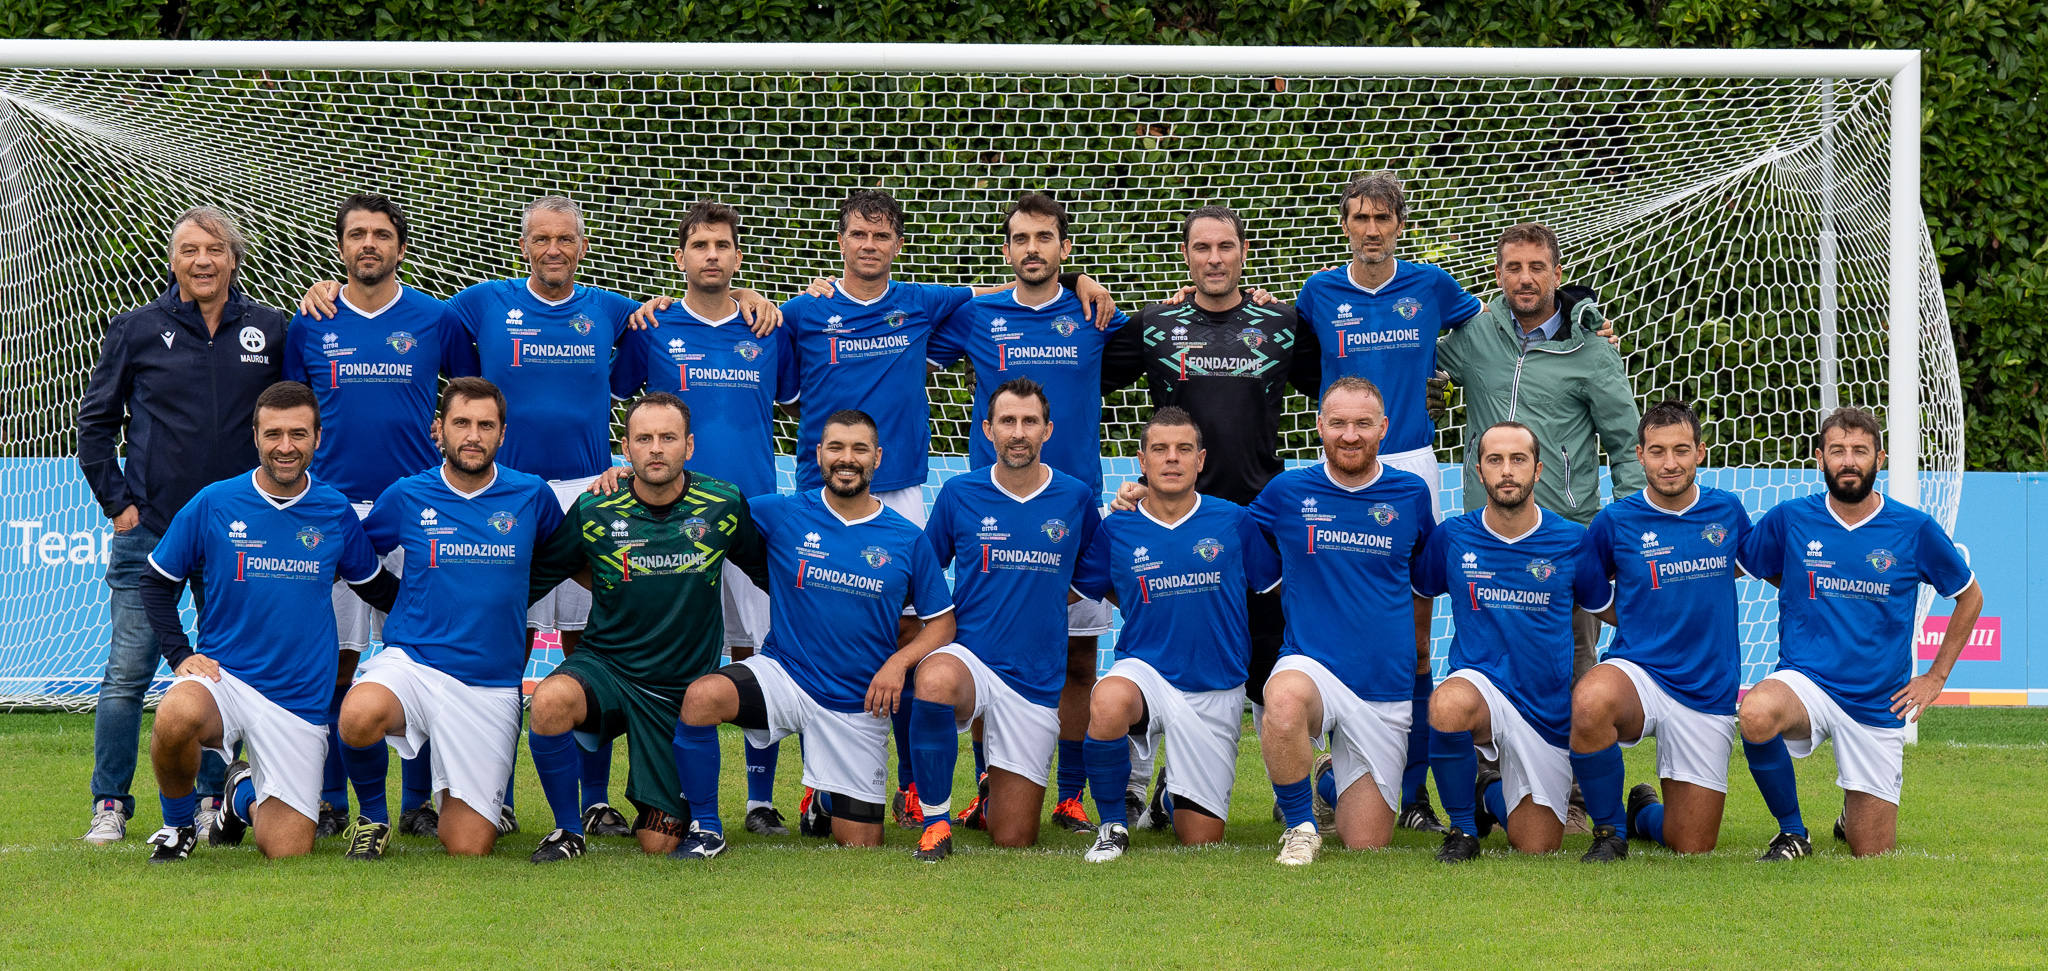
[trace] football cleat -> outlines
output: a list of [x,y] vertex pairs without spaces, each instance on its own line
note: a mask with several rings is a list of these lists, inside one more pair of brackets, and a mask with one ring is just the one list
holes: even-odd
[[1642,783],[1632,787],[1628,795],[1625,837],[1631,839],[1644,839],[1636,826],[1637,817],[1643,809],[1660,802],[1657,790],[1653,785]]
[[952,855],[953,849],[952,831],[949,821],[941,819],[924,828],[913,854],[915,859],[922,862],[933,863],[940,861]]
[[[1333,804],[1324,800],[1319,784],[1321,777],[1335,770],[1333,760],[1328,753],[1318,755],[1313,763],[1310,775],[1313,813],[1319,828],[1335,828],[1335,809]],[[1434,817],[1428,809],[1427,803],[1420,804],[1422,815],[1431,823],[1435,823]],[[1416,807],[1406,807],[1398,824],[1405,825],[1410,811]]]
[[1084,858],[1087,862],[1096,863],[1112,861],[1124,855],[1129,846],[1129,836],[1127,828],[1123,824],[1107,823],[1098,828],[1096,841],[1090,849],[1086,851]]
[[1846,814],[1839,815],[1833,826],[1833,835],[1836,840],[1844,843],[1848,842],[1846,830]]
[[1436,856],[1437,861],[1443,863],[1457,863],[1469,861],[1481,855],[1479,838],[1465,834],[1455,827],[1451,827],[1445,834],[1443,843]]
[[[1472,838],[1483,839],[1504,822],[1493,815],[1487,807],[1484,795],[1487,788],[1502,778],[1500,773],[1493,769],[1481,769],[1477,776],[1475,787],[1475,821],[1477,833]],[[1443,831],[1447,833],[1455,830],[1447,828]]]
[[501,809],[501,813],[496,825],[497,830],[500,837],[506,836],[519,832],[519,825],[513,807],[505,804]]
[[1096,827],[1089,822],[1086,809],[1078,798],[1069,798],[1059,802],[1054,808],[1051,818],[1052,822],[1070,832],[1080,834],[1090,834],[1096,832]]
[[806,787],[799,805],[799,831],[801,835],[816,838],[827,838],[831,836],[832,829],[830,816],[825,810],[822,799],[813,788]]
[[584,810],[581,817],[586,836],[629,837],[633,836],[633,830],[620,812],[606,803],[595,803]]
[[924,821],[922,808],[917,796],[916,787],[913,782],[910,786],[897,790],[891,802],[891,814],[894,822],[899,828],[913,829],[922,828]]
[[[231,801],[224,799],[209,828],[201,830],[210,846],[238,846],[244,841],[250,822],[241,818],[234,810]],[[227,767],[224,779],[224,792],[234,793],[244,779],[252,777],[253,773],[249,763],[244,760],[237,760]]]
[[1602,825],[1592,828],[1592,844],[1581,858],[1582,863],[1602,863],[1613,862],[1625,859],[1628,852],[1628,842],[1626,837],[1618,833],[1613,826]]
[[[1437,815],[1432,805],[1426,800],[1404,805],[1396,824],[1401,828],[1422,832],[1439,833],[1447,832],[1448,828]],[[1318,806],[1322,805],[1318,800]]]
[[353,860],[372,861],[380,859],[389,846],[392,831],[389,824],[373,822],[366,817],[359,816],[350,832],[348,849],[344,859]]
[[1146,808],[1142,824],[1155,831],[1165,831],[1172,827],[1172,813],[1166,810],[1165,768],[1161,766],[1156,775],[1151,796]]
[[[344,812],[325,799],[319,803],[316,825],[315,839],[323,839],[337,835],[351,828]],[[232,788],[225,791],[233,792]]]
[[179,827],[164,827],[151,836],[147,842],[155,848],[148,860],[151,864],[181,861],[189,857],[197,844],[197,831],[194,826]]
[[742,824],[747,831],[763,836],[786,836],[790,834],[782,814],[772,806],[759,806],[748,811]]
[[581,834],[571,833],[558,827],[545,837],[530,857],[530,862],[537,864],[565,861],[583,856],[586,848],[585,837]]
[[118,800],[100,800],[95,807],[88,832],[79,839],[99,846],[124,839],[127,819]]
[[1810,856],[1814,851],[1807,836],[1791,833],[1781,832],[1772,840],[1767,849],[1758,859],[1759,862],[1787,861]]
[[989,787],[986,771],[978,779],[977,794],[958,818],[959,823],[963,828],[986,831]]
[[1148,827],[1150,823],[1150,808],[1143,793],[1135,793],[1127,790],[1125,797],[1125,813],[1129,828],[1142,829]]
[[435,838],[438,834],[438,813],[430,804],[425,803],[401,814],[397,829],[398,834]]
[[208,833],[222,807],[224,800],[218,797],[202,797],[197,800],[195,811],[195,830],[203,836]]
[[1274,822],[1285,822],[1285,815],[1276,797],[1272,805],[1271,813]]
[[1314,823],[1304,823],[1284,831],[1280,839],[1280,851],[1276,859],[1279,864],[1291,866],[1302,866],[1313,862],[1319,854],[1323,840]]
[[682,860],[708,860],[721,854],[727,849],[727,842],[722,833],[707,830],[692,820],[689,830],[677,847],[668,853],[669,859]]

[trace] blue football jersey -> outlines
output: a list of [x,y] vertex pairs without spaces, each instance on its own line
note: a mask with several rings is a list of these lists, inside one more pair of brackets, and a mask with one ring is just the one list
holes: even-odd
[[1280,564],[1269,541],[1245,508],[1215,497],[1198,495],[1196,508],[1175,524],[1164,524],[1145,509],[1114,512],[1103,521],[1074,579],[1075,590],[1094,600],[1114,590],[1123,620],[1115,654],[1145,661],[1178,689],[1191,692],[1221,690],[1243,685],[1247,678],[1250,649],[1246,591],[1269,591],[1280,582]]
[[1975,579],[1962,554],[1936,521],[1919,510],[1886,500],[1878,511],[1854,527],[1844,526],[1821,493],[1779,503],[1761,516],[1744,547],[1744,561],[1755,576],[1779,579],[1779,669],[1800,671],[1822,687],[1859,723],[1876,727],[1900,727],[1904,721],[1890,711],[1892,695],[1905,687],[1913,672],[1914,621],[1921,582],[1946,599],[1962,593]]
[[279,501],[258,490],[254,472],[205,486],[173,519],[148,560],[164,577],[181,582],[198,571],[206,593],[199,617],[197,650],[276,704],[312,724],[324,726],[338,669],[337,632],[331,597],[336,578],[356,584],[374,578],[380,566],[351,505],[339,491],[317,480],[294,498]]
[[507,399],[506,437],[497,459],[503,465],[549,479],[572,479],[599,474],[612,464],[610,425],[612,413],[611,377],[615,348],[639,304],[619,294],[594,287],[577,286],[570,297],[558,303],[544,301],[531,290],[526,278],[480,282],[456,294],[448,303],[474,344],[466,359],[451,362],[451,374],[484,377],[498,386]]
[[1002,383],[1022,376],[1041,383],[1050,402],[1054,433],[1042,449],[1042,462],[1099,489],[1102,482],[1100,427],[1102,422],[1101,372],[1106,345],[1128,318],[1119,310],[1106,330],[1097,330],[1080,299],[1065,288],[1051,302],[1034,308],[1021,304],[1014,289],[978,296],[951,314],[931,339],[928,357],[943,368],[966,356],[976,373],[969,434],[971,468],[995,464],[995,449],[981,430],[992,394]]
[[1449,593],[1455,632],[1448,663],[1452,671],[1469,667],[1487,676],[1548,743],[1562,747],[1568,745],[1574,641],[1573,622],[1575,607],[1595,611],[1607,608],[1614,596],[1604,574],[1579,568],[1577,553],[1587,529],[1546,510],[1537,528],[1513,540],[1502,538],[1485,523],[1483,508],[1444,522],[1429,538],[1415,572],[1417,594],[1432,597]]
[[1382,390],[1392,422],[1380,448],[1385,455],[1432,446],[1436,430],[1426,411],[1426,382],[1436,370],[1436,337],[1441,329],[1459,327],[1483,311],[1483,303],[1463,290],[1449,274],[1434,265],[1397,260],[1395,274],[1377,290],[1368,290],[1353,282],[1346,265],[1312,275],[1304,284],[1295,303],[1301,320],[1313,327],[1321,346],[1321,372],[1324,389],[1339,376],[1357,376],[1371,380]]
[[775,492],[773,405],[795,402],[799,396],[797,368],[787,328],[779,327],[764,338],[750,333],[737,311],[718,321],[703,320],[679,301],[657,315],[659,328],[628,332],[619,349],[619,361],[613,372],[613,393],[620,398],[630,398],[642,390],[675,394],[689,405],[696,448],[689,468],[732,483],[747,497]]
[[384,626],[383,641],[405,649],[412,657],[467,684],[485,687],[518,687],[525,669],[525,629],[530,563],[539,544],[551,534],[564,516],[547,480],[500,465],[491,484],[472,494],[455,490],[439,467],[397,481],[379,497],[362,527],[379,554],[403,547],[405,566],[396,603]]
[[[1427,485],[1416,475],[1382,464],[1375,479],[1354,489],[1334,482],[1324,464],[1294,469],[1273,478],[1249,508],[1252,516],[1277,545],[1285,583],[1281,597],[1286,614],[1304,621],[1287,625],[1281,655],[1302,655],[1321,663],[1362,700],[1399,703],[1411,699],[1416,669],[1414,563],[1436,523]],[[1316,621],[1340,613],[1341,624]]]
[[799,361],[802,406],[796,450],[798,491],[817,490],[824,484],[815,459],[825,421],[836,411],[858,408],[876,421],[883,460],[871,484],[872,492],[888,492],[925,484],[931,433],[926,385],[928,340],[938,325],[974,295],[970,288],[891,282],[882,297],[864,303],[838,290],[829,299],[800,295],[783,305],[784,321]]
[[467,343],[469,338],[443,302],[404,286],[396,299],[381,309],[366,312],[338,296],[336,317],[323,321],[302,313],[294,317],[287,331],[282,377],[311,385],[321,405],[321,442],[312,464],[313,471],[353,502],[369,502],[396,480],[436,465],[441,457],[429,434],[438,398],[438,377],[446,370],[449,346]]
[[1081,555],[1089,548],[1100,521],[1097,489],[1057,470],[1050,470],[1046,482],[1030,496],[1016,497],[995,483],[992,467],[949,478],[932,508],[926,534],[941,567],[953,565],[958,644],[964,645],[1028,700],[1041,705],[1056,706],[1065,679],[1069,591]]
[[834,711],[861,712],[873,677],[896,650],[901,609],[907,602],[927,621],[954,608],[943,571],[922,531],[886,506],[860,520],[843,520],[825,501],[819,489],[788,495],[766,495],[750,499],[750,511],[766,546],[771,598],[770,629],[764,648],[818,704]]
[[1737,581],[1742,545],[1752,526],[1741,500],[1725,491],[1700,485],[1695,501],[1682,512],[1671,512],[1651,503],[1643,491],[1609,504],[1594,517],[1582,546],[1583,569],[1614,580],[1618,628],[1606,656],[1625,658],[1640,665],[1667,692],[1693,710],[1730,716],[1736,712],[1741,658]]

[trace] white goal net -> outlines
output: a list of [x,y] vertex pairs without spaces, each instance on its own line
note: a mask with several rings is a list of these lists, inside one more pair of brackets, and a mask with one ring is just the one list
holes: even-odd
[[[164,288],[166,228],[176,211],[205,202],[234,213],[254,242],[243,283],[256,299],[289,308],[310,279],[335,277],[334,203],[352,191],[384,191],[406,205],[414,226],[406,282],[435,296],[522,271],[512,245],[522,204],[541,193],[566,193],[587,207],[594,247],[581,279],[640,297],[681,288],[670,257],[677,218],[691,201],[713,198],[740,207],[747,224],[740,282],[780,298],[837,269],[835,206],[854,187],[885,187],[905,204],[910,239],[895,271],[904,278],[943,283],[1000,283],[1010,275],[994,250],[1001,209],[1024,190],[1052,191],[1074,214],[1074,259],[1132,310],[1183,284],[1178,222],[1194,205],[1229,204],[1247,217],[1255,246],[1246,281],[1289,299],[1308,274],[1347,259],[1334,208],[1344,184],[1366,170],[1390,168],[1407,180],[1413,213],[1399,255],[1442,265],[1482,299],[1493,297],[1492,240],[1509,223],[1542,220],[1563,237],[1568,282],[1593,286],[1620,334],[1639,402],[1684,398],[1704,410],[1713,483],[1738,490],[1754,511],[1818,488],[1810,436],[1825,408],[1855,404],[1892,421],[1888,302],[1888,140],[1892,82],[1882,78],[1290,76],[1275,70],[1124,75],[818,71],[797,46],[778,71],[613,70],[596,47],[584,71],[436,70],[431,56],[413,70],[9,68],[0,71],[0,484],[7,522],[0,550],[0,702],[89,704],[105,655],[105,589],[99,579],[107,528],[76,473],[74,414],[109,315],[150,301]],[[1960,387],[1935,264],[1922,229],[1919,259],[1919,503],[1952,528],[1963,460]],[[933,376],[935,470],[958,470],[966,447],[966,374]],[[1748,681],[1776,656],[1768,588],[1751,583],[1743,609]],[[1105,451],[1128,456],[1147,408],[1142,390],[1106,402]],[[1308,402],[1294,397],[1282,445],[1287,458],[1313,458]],[[1438,441],[1441,462],[1460,461],[1462,413],[1454,411]]]

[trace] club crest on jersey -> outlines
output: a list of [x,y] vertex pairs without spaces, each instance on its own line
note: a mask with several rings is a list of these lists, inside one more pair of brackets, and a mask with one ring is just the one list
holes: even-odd
[[1369,517],[1378,525],[1384,527],[1398,519],[1398,511],[1390,505],[1385,503],[1377,503],[1368,510]]
[[303,547],[309,550],[316,548],[324,536],[318,528],[312,526],[308,526],[301,529],[296,533],[296,537]]
[[691,517],[684,521],[681,528],[684,536],[694,542],[702,540],[709,532],[709,525],[702,517]]
[[1238,336],[1240,340],[1247,348],[1256,349],[1263,343],[1266,338],[1262,331],[1256,328],[1247,328],[1239,332]]
[[1701,537],[1715,547],[1721,546],[1726,540],[1730,531],[1723,525],[1719,523],[1711,523],[1701,531]]
[[1394,303],[1393,310],[1404,320],[1413,320],[1422,308],[1420,302],[1413,298],[1404,297]]
[[395,332],[388,336],[386,342],[393,350],[402,355],[409,353],[418,343],[414,335],[408,332]]
[[752,362],[758,359],[762,353],[762,349],[760,345],[751,341],[742,341],[734,345],[733,351],[744,361]]
[[486,521],[489,526],[501,534],[508,534],[518,523],[517,518],[507,511],[498,511],[491,515]]
[[1543,558],[1531,559],[1525,568],[1539,583],[1547,581],[1556,574],[1557,568],[1551,560]]
[[1062,315],[1051,322],[1050,326],[1055,333],[1064,338],[1072,336],[1079,328],[1078,323],[1069,317]]
[[908,316],[906,312],[898,310],[893,310],[884,316],[883,321],[886,326],[893,329],[903,326],[907,322]]
[[1877,549],[1868,554],[1865,559],[1874,569],[1881,573],[1887,572],[1897,561],[1895,556],[1891,551],[1883,549]]
[[878,569],[887,565],[891,559],[889,553],[884,549],[878,546],[871,546],[862,550],[861,557],[872,568]]
[[1070,532],[1069,526],[1061,520],[1055,519],[1050,519],[1041,525],[1040,529],[1052,542],[1057,543],[1063,542]]
[[246,531],[247,527],[245,522],[238,520],[230,522],[228,534],[231,539],[241,539],[246,538]]
[[570,320],[570,326],[581,336],[587,336],[595,325],[593,321],[587,317],[580,314]]
[[1194,545],[1193,550],[1206,561],[1213,562],[1224,550],[1223,545],[1213,538],[1205,538]]
[[241,329],[238,335],[239,343],[245,351],[252,353],[260,352],[267,346],[267,340],[262,330],[254,325],[250,325]]

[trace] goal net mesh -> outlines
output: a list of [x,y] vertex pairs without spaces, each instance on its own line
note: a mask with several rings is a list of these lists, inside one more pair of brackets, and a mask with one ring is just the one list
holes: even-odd
[[[1349,179],[1385,167],[1407,180],[1412,215],[1398,254],[1441,265],[1482,299],[1493,297],[1492,242],[1507,224],[1541,220],[1562,236],[1567,282],[1594,286],[1617,331],[1639,402],[1684,398],[1704,410],[1711,482],[1739,491],[1754,513],[1817,488],[1810,434],[1828,404],[1863,405],[1887,419],[1887,82],[1865,80],[1148,76],[791,73],[0,70],[0,492],[8,522],[0,566],[0,702],[90,704],[105,656],[104,523],[75,470],[75,411],[110,315],[153,300],[165,286],[167,225],[182,208],[208,202],[235,214],[253,242],[242,282],[256,300],[290,308],[310,280],[337,276],[332,207],[350,191],[385,191],[406,205],[414,227],[405,281],[439,297],[483,279],[523,274],[513,245],[522,204],[541,193],[565,193],[585,205],[594,247],[579,278],[638,298],[682,287],[670,257],[679,213],[699,198],[738,205],[747,221],[741,282],[781,299],[840,266],[834,235],[837,202],[853,187],[885,187],[905,204],[908,241],[895,273],[910,280],[963,284],[1007,281],[996,247],[1001,209],[1024,190],[1052,191],[1074,216],[1074,267],[1094,275],[1130,310],[1164,296],[1188,279],[1178,251],[1180,218],[1196,204],[1229,204],[1248,218],[1253,247],[1245,281],[1289,299],[1309,273],[1347,260],[1333,204]],[[1963,464],[1960,388],[1936,265],[1921,231],[1922,504],[1952,528]],[[957,370],[932,376],[934,477],[964,467],[970,375]],[[1767,586],[1744,585],[1745,680],[1760,678],[1775,657],[1775,615]],[[1148,407],[1141,387],[1104,402],[1105,452],[1129,457]],[[1281,445],[1290,460],[1316,456],[1310,402],[1292,396]],[[1437,442],[1443,463],[1462,458],[1462,409],[1454,409]],[[1449,626],[1440,618],[1436,649],[1441,677]],[[1445,507],[1459,506],[1451,473]]]

